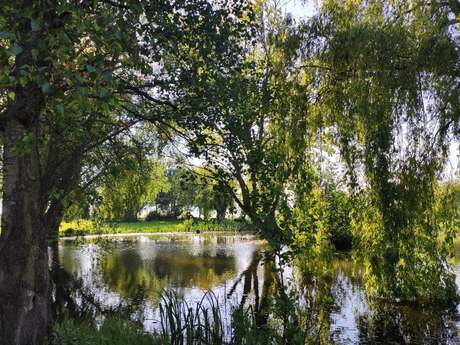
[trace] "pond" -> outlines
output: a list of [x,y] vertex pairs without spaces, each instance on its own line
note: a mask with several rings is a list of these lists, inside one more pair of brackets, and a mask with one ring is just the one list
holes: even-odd
[[[227,322],[230,318],[232,307],[243,304],[247,305],[258,303],[265,286],[270,279],[261,256],[265,246],[264,242],[251,235],[220,234],[166,234],[126,236],[95,240],[74,240],[62,239],[59,243],[59,264],[62,269],[57,282],[56,299],[62,303],[56,303],[56,313],[65,312],[76,318],[84,312],[97,319],[114,312],[123,312],[142,323],[146,330],[151,331],[158,329],[159,309],[162,293],[173,291],[192,306],[201,300],[207,291],[212,291]],[[331,344],[460,344],[460,309],[445,310],[432,307],[398,306],[367,301],[360,274],[360,269],[353,264],[348,255],[342,254],[328,263],[327,274],[314,275],[301,279],[296,278],[295,269],[286,267],[283,278],[303,296],[300,303],[310,310],[316,323],[312,328],[324,333]],[[460,286],[460,262],[455,265],[458,286]],[[460,246],[456,252],[460,260]]]

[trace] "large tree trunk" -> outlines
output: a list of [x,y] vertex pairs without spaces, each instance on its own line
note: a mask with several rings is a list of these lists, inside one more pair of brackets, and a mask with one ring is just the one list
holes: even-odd
[[38,153],[30,139],[36,137],[34,131],[35,114],[27,114],[27,101],[15,111],[24,111],[10,118],[5,125],[4,132],[3,195],[2,231],[0,237],[0,344],[5,345],[38,345],[49,330],[51,318],[50,313],[50,292],[47,241],[47,235],[42,218],[44,205],[40,205],[40,170]]

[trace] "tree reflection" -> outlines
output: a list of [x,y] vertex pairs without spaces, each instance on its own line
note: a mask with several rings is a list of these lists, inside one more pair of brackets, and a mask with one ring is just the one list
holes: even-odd
[[249,301],[248,296],[252,293],[254,297],[254,303],[248,305],[253,313],[253,322],[260,331],[270,332],[272,337],[276,337],[285,344],[304,344],[315,343],[330,344],[329,320],[331,295],[332,286],[328,280],[309,280],[305,277],[300,284],[286,278],[285,267],[280,266],[275,253],[269,252],[255,254],[247,268],[236,281],[229,293],[228,297],[233,295],[238,284],[243,283],[243,293],[239,305],[240,309],[245,307]]
[[134,300],[130,303],[121,302],[114,305],[108,305],[99,299],[92,286],[86,286],[84,279],[75,275],[78,270],[78,263],[69,256],[64,253],[60,252],[58,242],[52,242],[49,247],[51,260],[50,265],[50,274],[52,290],[52,314],[54,320],[61,320],[67,318],[78,320],[83,319],[88,320],[100,316],[108,317],[115,316],[118,318],[129,318],[135,311],[139,310],[142,299]]
[[159,302],[160,292],[169,287],[183,288],[188,287],[196,287],[206,291],[214,286],[225,281],[235,274],[235,263],[233,258],[218,253],[213,255],[207,252],[195,256],[186,251],[162,252],[157,254],[154,258],[146,260],[134,249],[105,253],[101,259],[100,268],[101,276],[106,285],[125,298],[133,298],[141,289],[151,301]]
[[[181,288],[194,287],[204,290],[209,290],[232,278],[236,278],[228,293],[227,298],[239,296],[236,307],[250,311],[250,324],[257,336],[261,332],[270,336],[263,339],[276,339],[273,344],[340,344],[344,343],[365,344],[456,344],[455,310],[447,310],[423,304],[396,304],[370,298],[365,289],[362,277],[362,267],[354,263],[348,255],[325,257],[306,257],[281,265],[278,255],[269,251],[253,251],[246,268],[236,277],[236,265],[234,257],[219,251],[200,248],[198,256],[186,249],[168,248],[144,251],[131,247],[111,248],[97,252],[98,260],[88,275],[97,276],[91,278],[81,273],[85,264],[76,259],[71,252],[56,254],[58,248],[55,243],[51,248],[53,253],[51,269],[53,282],[54,310],[55,318],[63,314],[75,318],[99,315],[125,315],[135,319],[137,311],[158,306],[161,291],[173,288],[180,293]],[[108,290],[121,298],[119,303],[106,304],[99,296]]]
[[455,337],[453,325],[449,325],[449,320],[453,316],[448,310],[444,310],[431,307],[426,307],[411,305],[398,305],[381,302],[369,302],[369,310],[365,313],[357,316],[357,325],[359,332],[359,343],[362,344],[428,344],[457,344]]
[[[340,344],[346,342],[364,344],[457,344],[455,316],[454,310],[446,310],[430,306],[412,304],[398,305],[370,299],[367,295],[363,284],[361,267],[352,263],[351,259],[341,257],[319,259],[305,258],[290,264],[295,269],[290,280],[282,275],[290,270],[286,267],[280,267],[274,254],[265,253],[254,255],[248,267],[236,281],[229,294],[235,294],[237,284],[241,284],[243,293],[239,304],[240,308],[250,308],[253,312],[253,323],[261,331],[267,328],[278,335],[279,344]],[[338,319],[342,322],[340,328],[336,323]],[[349,319],[344,320],[346,313]],[[254,298],[249,300],[251,293]]]

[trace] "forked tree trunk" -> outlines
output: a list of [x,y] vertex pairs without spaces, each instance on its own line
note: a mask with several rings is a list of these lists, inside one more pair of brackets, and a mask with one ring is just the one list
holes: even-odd
[[28,139],[33,137],[33,117],[27,117],[30,122],[20,121],[14,116],[6,124],[4,130],[3,195],[2,231],[0,237],[0,345],[38,345],[49,330],[51,318],[50,313],[50,292],[47,241],[47,234],[42,219],[43,210],[40,204],[40,175],[38,153]]

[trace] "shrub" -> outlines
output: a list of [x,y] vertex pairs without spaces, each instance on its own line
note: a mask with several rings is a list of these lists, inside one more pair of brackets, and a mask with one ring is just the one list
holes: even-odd
[[162,214],[156,211],[150,211],[145,218],[145,221],[173,221],[178,219],[178,216],[175,214]]

